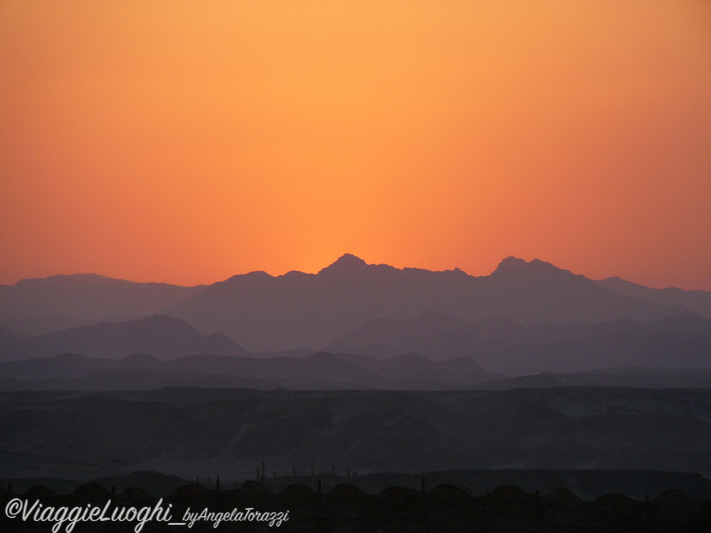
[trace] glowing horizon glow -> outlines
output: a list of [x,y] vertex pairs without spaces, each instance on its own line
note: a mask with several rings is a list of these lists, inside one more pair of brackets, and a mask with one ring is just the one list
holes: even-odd
[[648,2],[541,2],[434,0],[259,2],[47,2],[7,0],[0,5],[0,114],[4,126],[0,131],[0,284],[31,277],[88,272],[137,281],[162,281],[186,285],[211,283],[259,269],[277,275],[294,269],[314,273],[349,252],[369,262],[439,270],[459,268],[473,275],[488,275],[504,257],[537,258],[594,279],[616,276],[650,286],[711,290],[711,100],[711,4],[702,0],[652,0]]

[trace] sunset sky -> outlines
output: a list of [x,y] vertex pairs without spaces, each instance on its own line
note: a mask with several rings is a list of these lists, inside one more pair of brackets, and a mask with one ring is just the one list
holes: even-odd
[[86,272],[139,281],[163,281],[186,285],[210,283],[253,270],[316,272],[347,251],[375,263],[443,270],[458,267],[473,275],[488,275],[504,257],[538,258],[595,279],[616,275],[649,286],[711,290],[711,3],[707,0],[586,1],[428,0],[61,1],[1,0],[0,21],[0,283],[13,283],[22,278]]

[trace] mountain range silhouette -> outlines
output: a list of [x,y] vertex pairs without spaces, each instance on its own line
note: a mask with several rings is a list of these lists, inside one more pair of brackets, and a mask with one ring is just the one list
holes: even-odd
[[165,314],[184,319],[203,333],[223,332],[251,351],[291,349],[301,347],[319,347],[372,320],[385,318],[398,319],[412,318],[429,309],[468,321],[497,317],[504,317],[525,324],[549,322],[556,324],[573,323],[590,324],[628,319],[644,322],[678,314],[689,314],[690,310],[678,304],[653,302],[618,293],[584,277],[537,260],[529,262],[514,258],[505,259],[490,276],[475,277],[458,270],[439,272],[411,268],[399,269],[386,265],[369,265],[354,256],[347,254],[316,274],[291,273],[275,277],[262,273],[243,274],[209,286],[199,293],[160,311]]
[[0,418],[4,419],[0,470],[7,478],[36,477],[82,479],[152,470],[189,477],[227,471],[243,479],[264,462],[283,473],[306,468],[315,460],[322,465],[368,472],[410,472],[518,468],[577,470],[652,469],[710,474],[711,292],[648,288],[615,278],[594,281],[542,261],[507,258],[488,276],[471,276],[458,269],[441,272],[370,264],[352,255],[345,255],[316,274],[292,272],[277,277],[258,271],[199,287],[135,283],[92,275],[57,276],[0,287]]
[[[43,279],[24,280],[12,286],[0,286],[0,353],[2,359],[54,356],[68,351],[96,357],[117,358],[136,353],[147,353],[164,359],[200,354],[239,355],[289,351],[309,354],[319,350],[358,353],[375,357],[393,357],[410,351],[437,360],[474,356],[488,370],[505,373],[517,356],[533,362],[524,370],[537,371],[553,364],[554,370],[580,370],[594,348],[580,349],[582,337],[596,338],[600,347],[619,352],[615,336],[624,335],[641,351],[650,354],[650,346],[674,345],[664,353],[651,349],[651,357],[611,357],[611,363],[648,364],[666,362],[677,343],[687,343],[679,358],[685,368],[699,363],[698,352],[706,346],[706,322],[711,316],[711,292],[652,289],[614,278],[597,282],[537,259],[529,261],[513,257],[505,258],[491,275],[475,277],[458,269],[441,272],[370,264],[348,253],[314,275],[293,271],[278,277],[255,271],[206,286],[188,287],[151,283],[137,283],[91,275],[55,276]],[[651,334],[663,331],[675,338],[654,344]],[[675,330],[661,320],[677,316],[680,326]],[[550,349],[542,356],[538,347],[548,344]],[[498,364],[490,365],[496,351]]]

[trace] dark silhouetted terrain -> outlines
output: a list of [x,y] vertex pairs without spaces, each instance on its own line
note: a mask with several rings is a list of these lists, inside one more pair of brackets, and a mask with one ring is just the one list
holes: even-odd
[[244,387],[267,390],[283,388],[298,390],[461,390],[467,389],[504,390],[525,387],[564,387],[577,386],[649,388],[654,389],[711,388],[711,369],[655,367],[621,367],[579,372],[548,372],[510,378],[484,371],[474,360],[466,358],[434,361],[418,354],[408,353],[386,359],[379,359],[357,354],[334,354],[323,352],[306,357],[276,357],[264,358],[244,356],[186,356],[171,360],[162,360],[146,354],[137,354],[119,359],[94,358],[68,353],[52,357],[0,362],[0,390],[11,391],[35,390],[100,391],[150,390],[168,387]]
[[6,477],[49,477],[85,480],[149,469],[189,479],[219,472],[225,480],[251,478],[264,460],[269,472],[309,471],[312,461],[317,472],[335,467],[341,472],[411,472],[483,469],[626,469],[680,471],[711,475],[711,390],[669,390],[563,387],[499,391],[402,392],[392,391],[313,392],[175,388],[148,392],[27,392],[0,393],[0,471]]
[[[316,490],[295,480],[276,493],[257,482],[249,481],[220,490],[197,483],[180,485],[164,496],[162,507],[171,509],[171,520],[180,520],[188,509],[195,512],[196,507],[214,512],[250,509],[288,513],[288,519],[271,528],[260,522],[220,522],[218,529],[239,526],[239,531],[258,532],[270,530],[293,532],[311,531],[344,532],[444,532],[461,531],[484,532],[531,532],[552,531],[570,533],[585,531],[613,531],[617,533],[706,532],[711,524],[707,500],[697,500],[678,490],[668,490],[657,496],[640,501],[618,494],[606,494],[592,501],[583,501],[567,488],[557,488],[549,493],[527,492],[515,486],[503,485],[476,497],[456,484],[436,484],[421,491],[393,485],[376,494],[364,493],[351,478],[347,482]],[[23,492],[11,495],[0,490],[0,503],[3,507],[15,495],[31,501],[38,500],[43,506],[68,507],[91,505],[101,508],[111,499],[110,509],[130,506],[154,508],[159,498],[133,486],[120,490],[115,486],[110,489],[98,482],[77,486],[73,491],[56,493],[42,485],[35,485]],[[0,519],[2,531],[49,531],[53,524],[9,520],[4,514]],[[174,531],[178,526],[152,520],[143,527],[152,531]],[[212,521],[198,521],[189,526],[191,531],[215,531]],[[113,524],[82,524],[88,531],[117,530],[119,525]],[[122,524],[127,531],[136,522]],[[317,481],[328,480],[328,476],[319,476]]]
[[[320,483],[323,492],[328,492],[341,485],[347,484],[365,493],[375,495],[393,487],[421,491],[424,476],[427,492],[440,485],[454,486],[476,497],[482,497],[503,486],[515,486],[530,494],[551,495],[563,489],[576,499],[592,501],[611,493],[620,494],[640,501],[656,498],[671,490],[682,492],[696,500],[711,500],[711,479],[692,473],[640,470],[550,470],[528,469],[460,470],[412,473],[390,472],[366,474],[328,467],[310,472],[309,468],[287,472],[259,474],[258,482],[268,491],[278,494],[296,485],[317,490]],[[217,481],[216,475],[202,475],[190,480],[151,471],[136,471],[128,474],[103,477],[89,480],[46,478],[0,478],[0,494],[10,486],[15,494],[23,494],[39,484],[58,494],[67,494],[88,483],[98,485],[108,492],[113,490],[117,495],[135,487],[154,497],[167,497],[185,485],[197,483],[207,489],[216,489]],[[220,489],[228,491],[237,489],[246,482],[253,485],[255,477],[246,480],[222,475],[220,479]]]
[[[538,260],[505,259],[490,276],[475,277],[458,270],[439,272],[372,265],[348,254],[315,275],[293,272],[275,277],[258,271],[201,288],[135,283],[89,275],[59,276],[0,288],[0,481],[20,487],[35,481],[66,489],[94,479],[99,483],[77,488],[70,501],[99,500],[108,496],[108,486],[125,488],[122,501],[152,501],[148,492],[169,491],[177,507],[199,503],[289,505],[298,516],[288,531],[412,531],[421,528],[444,531],[707,531],[709,510],[689,497],[708,498],[711,472],[711,293],[650,289],[616,279],[593,281]],[[219,475],[227,488],[221,492],[182,482]],[[63,498],[39,486],[27,493],[56,503]],[[611,491],[639,498],[651,494],[653,501],[633,501]],[[256,483],[237,484],[256,477],[278,496]],[[427,495],[416,489],[425,477]],[[582,503],[577,496],[600,499]]]
[[[607,494],[592,501],[583,501],[566,488],[558,488],[547,494],[525,492],[516,486],[504,485],[477,497],[455,484],[441,484],[420,491],[393,485],[375,494],[368,494],[349,482],[327,488],[314,489],[294,480],[279,492],[271,491],[258,482],[250,481],[221,490],[195,483],[177,487],[164,496],[161,506],[171,512],[169,520],[179,521],[188,509],[197,514],[205,508],[212,513],[230,513],[234,510],[254,509],[260,512],[282,513],[285,519],[272,527],[260,522],[220,522],[217,528],[252,532],[275,531],[298,532],[309,531],[341,533],[400,532],[529,532],[554,531],[564,533],[577,533],[581,531],[612,531],[617,533],[706,532],[711,524],[707,501],[699,501],[678,490],[668,490],[653,499],[637,500],[618,494]],[[47,507],[83,507],[88,504],[101,508],[108,503],[110,509],[129,507],[153,509],[159,499],[134,486],[122,490],[112,487],[112,491],[97,482],[77,486],[73,491],[56,493],[41,485],[36,485],[19,494],[20,498],[38,502]],[[49,531],[53,523],[12,520],[3,515],[0,519],[1,530],[24,532]],[[179,526],[153,520],[145,524],[143,531],[175,531]],[[113,523],[81,524],[87,531],[118,530],[119,524]],[[197,521],[187,526],[192,531],[215,531],[213,521]],[[4,507],[12,496],[0,490],[0,504]],[[135,522],[122,523],[122,530],[130,530]],[[328,476],[318,476],[319,483]]]

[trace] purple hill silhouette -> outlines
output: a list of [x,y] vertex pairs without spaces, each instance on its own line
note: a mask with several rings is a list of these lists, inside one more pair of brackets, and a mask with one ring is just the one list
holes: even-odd
[[66,353],[74,353],[91,357],[115,359],[138,353],[150,354],[156,357],[166,359],[190,355],[208,354],[219,355],[246,355],[245,350],[223,334],[218,333],[206,336],[199,333],[185,321],[172,317],[154,315],[148,318],[116,323],[100,323],[96,325],[79,327],[26,339],[5,352],[5,359],[36,358],[53,356]]

